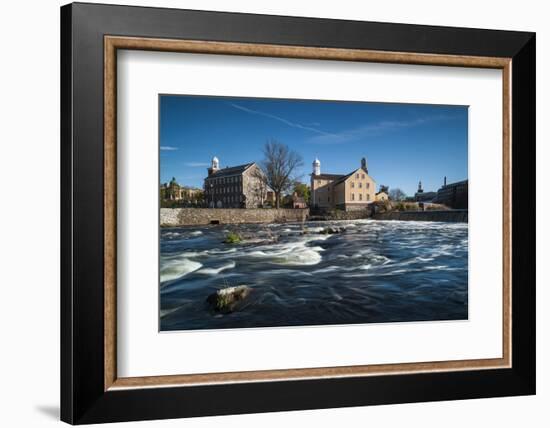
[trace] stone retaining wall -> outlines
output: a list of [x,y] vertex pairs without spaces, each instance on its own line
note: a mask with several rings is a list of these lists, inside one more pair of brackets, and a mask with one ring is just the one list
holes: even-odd
[[431,210],[427,211],[395,211],[375,214],[373,219],[382,220],[391,220],[414,221],[427,221],[450,222],[468,222],[468,210],[445,210],[441,211]]
[[312,214],[309,219],[313,221],[319,221],[342,220],[350,220],[365,219],[370,217],[369,212],[364,209],[362,210],[349,211],[337,210],[331,211],[326,213],[316,214]]
[[192,208],[161,208],[160,213],[160,223],[161,227],[193,225],[220,224],[253,223],[270,223],[301,222],[307,220],[309,213],[309,209],[232,209]]

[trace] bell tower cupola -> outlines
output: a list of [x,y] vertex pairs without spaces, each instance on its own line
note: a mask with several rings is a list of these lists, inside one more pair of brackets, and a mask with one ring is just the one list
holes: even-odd
[[315,158],[315,159],[312,164],[313,168],[313,175],[317,176],[321,174],[321,169],[320,171],[321,165],[321,164],[318,158]]
[[367,161],[366,157],[363,157],[361,160],[361,167],[364,171],[368,173],[367,165]]
[[211,166],[212,167],[208,168],[208,176],[216,172],[220,169],[219,166],[219,159],[215,156],[214,156],[211,161]]

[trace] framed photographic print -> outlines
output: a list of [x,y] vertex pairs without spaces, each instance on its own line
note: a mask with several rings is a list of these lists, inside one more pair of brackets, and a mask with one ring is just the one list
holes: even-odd
[[62,244],[61,345],[62,420],[74,424],[535,394],[535,37],[532,33],[86,4],[61,7]]

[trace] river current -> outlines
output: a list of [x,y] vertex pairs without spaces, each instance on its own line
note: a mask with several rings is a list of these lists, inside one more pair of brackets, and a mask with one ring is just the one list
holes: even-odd
[[[268,327],[314,325],[448,320],[463,320],[468,318],[468,224],[455,223],[356,220],[298,224],[222,225],[161,229],[160,284],[160,326],[162,331],[175,330]],[[238,311],[224,314],[214,311],[206,302],[207,297],[222,287],[247,285],[252,291]],[[237,244],[222,243],[229,232],[237,232],[244,240]],[[340,233],[326,234],[321,233],[327,227],[339,228]]]

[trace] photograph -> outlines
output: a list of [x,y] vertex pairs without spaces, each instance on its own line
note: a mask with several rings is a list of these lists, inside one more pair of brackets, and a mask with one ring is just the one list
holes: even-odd
[[[436,8],[434,3],[405,8],[378,2],[362,7],[283,5],[168,5],[133,1],[134,5],[79,3],[21,8],[25,15],[5,23],[22,41],[6,44],[16,53],[7,89],[15,96],[10,108],[22,116],[6,123],[9,132],[6,180],[9,200],[40,183],[35,209],[7,208],[8,252],[16,257],[8,267],[6,323],[18,319],[18,328],[7,329],[19,353],[7,353],[8,387],[25,399],[8,407],[8,426],[76,425],[119,422],[181,425],[181,421],[249,426],[388,424],[388,408],[395,422],[426,428],[427,412],[435,422],[447,418],[452,405],[457,426],[477,424],[483,413],[505,428],[544,415],[539,381],[547,381],[549,370],[539,370],[541,310],[537,312],[539,246],[544,207],[536,204],[539,164],[537,96],[541,91],[536,50],[547,35],[541,17],[523,4],[495,13],[495,7]],[[29,366],[21,355],[35,355],[37,343],[46,357]],[[31,303],[30,317],[22,317],[19,302]],[[30,396],[20,373],[35,379]],[[37,331],[35,340],[23,340],[21,332]],[[41,63],[39,79],[27,77]],[[21,24],[40,31],[17,31]]]
[[159,303],[160,331],[269,327],[311,326],[401,322],[468,320],[468,106],[288,99],[277,99],[161,94],[159,98],[159,204],[160,208]]

